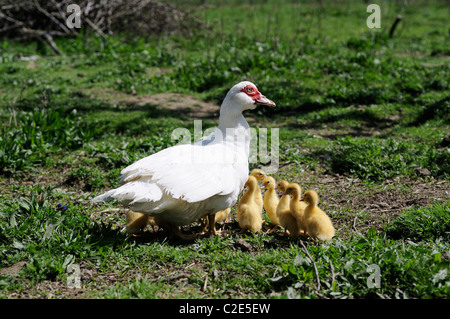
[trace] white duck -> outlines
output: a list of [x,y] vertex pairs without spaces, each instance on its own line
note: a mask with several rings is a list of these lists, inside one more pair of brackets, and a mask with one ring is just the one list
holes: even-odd
[[136,212],[144,213],[157,218],[179,237],[184,238],[178,226],[187,225],[206,215],[210,219],[209,234],[215,234],[214,213],[226,209],[234,205],[248,178],[249,172],[248,160],[249,156],[250,134],[249,125],[241,112],[250,109],[255,109],[257,105],[276,106],[273,102],[260,93],[254,84],[245,80],[237,84],[230,89],[222,103],[220,110],[219,125],[213,133],[197,143],[177,145],[163,150],[140,160],[122,170],[120,178],[121,186],[93,199],[92,202],[100,202],[114,199]]

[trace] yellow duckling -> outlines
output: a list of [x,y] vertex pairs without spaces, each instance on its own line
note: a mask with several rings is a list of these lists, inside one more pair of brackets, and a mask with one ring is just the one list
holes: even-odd
[[[257,181],[263,180],[266,176],[265,172],[260,169],[253,169],[250,175],[256,178]],[[261,211],[263,207],[263,202],[262,193],[260,188],[258,188],[255,193],[255,201],[257,204],[257,205],[261,207]]]
[[282,195],[288,194],[292,196],[290,203],[290,210],[292,215],[296,218],[299,228],[303,231],[303,235],[305,235],[306,229],[304,222],[304,212],[307,206],[307,204],[303,201],[301,201],[301,188],[299,184],[295,183],[292,183],[287,186],[286,191]]
[[143,213],[135,212],[129,209],[126,215],[126,232],[130,235],[135,235],[141,232],[145,229],[147,225],[151,226],[154,232],[155,232],[155,226],[160,226],[156,220],[155,218]]
[[126,215],[126,232],[130,235],[134,235],[139,233],[143,231],[147,225],[149,220],[149,215],[132,211],[133,210],[128,210],[127,214]]
[[272,223],[276,228],[279,224],[279,220],[276,214],[278,204],[280,200],[277,193],[275,189],[276,185],[275,179],[267,175],[263,180],[261,188],[266,188],[267,190],[264,196],[263,202],[263,206],[267,213]]
[[[291,212],[290,207],[290,203],[291,199],[289,194],[281,195],[281,198],[277,207],[276,214],[279,220],[280,224],[285,230],[289,231],[289,236],[295,237],[300,235],[300,229],[298,225],[297,221]],[[283,192],[285,192],[289,183],[284,180],[280,180],[277,185],[277,189]]]
[[222,210],[216,213],[215,222],[218,223],[224,222],[228,222],[228,216],[231,211],[231,208],[226,208],[228,209]]
[[304,223],[307,231],[314,241],[317,239],[321,241],[330,241],[335,234],[335,230],[332,224],[331,220],[328,215],[317,206],[319,199],[317,192],[311,190],[304,192],[303,199],[307,204],[304,214]]
[[250,175],[245,185],[249,188],[243,195],[238,205],[237,210],[237,217],[239,225],[241,228],[241,232],[248,230],[253,232],[257,232],[261,230],[263,221],[262,218],[261,209],[255,200],[255,192],[259,189],[256,178]]

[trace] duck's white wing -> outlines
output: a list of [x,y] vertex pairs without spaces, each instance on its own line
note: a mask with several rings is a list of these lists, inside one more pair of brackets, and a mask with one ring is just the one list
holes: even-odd
[[204,200],[216,195],[225,195],[233,193],[242,188],[248,175],[248,161],[235,146],[224,143],[213,143],[206,146],[193,144],[179,145],[169,148],[142,159],[124,169],[121,173],[121,182],[126,184],[121,187],[125,187],[129,182],[144,181],[149,184],[154,184],[174,198],[190,202],[196,202]]

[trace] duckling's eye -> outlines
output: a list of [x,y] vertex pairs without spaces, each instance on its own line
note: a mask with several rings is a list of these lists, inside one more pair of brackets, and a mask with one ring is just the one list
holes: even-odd
[[259,175],[264,175],[261,173],[259,173]]

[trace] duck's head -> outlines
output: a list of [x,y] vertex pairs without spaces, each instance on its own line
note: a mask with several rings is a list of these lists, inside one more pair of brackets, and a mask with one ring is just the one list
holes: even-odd
[[275,189],[276,183],[274,178],[269,176],[268,176],[264,178],[262,184],[261,189],[265,188],[270,189]]
[[292,183],[287,185],[286,190],[280,195],[288,195],[286,194],[293,196],[297,196],[301,194],[301,188],[299,184],[295,183]]
[[289,184],[288,182],[284,180],[280,180],[277,184],[277,185],[276,189],[282,192],[286,191],[286,189]]
[[246,81],[242,81],[231,88],[228,92],[224,100],[222,105],[234,106],[234,108],[238,108],[242,111],[249,109],[255,109],[257,105],[267,105],[273,107],[277,105],[272,101],[265,97],[257,88],[252,82]]
[[254,169],[253,171],[252,169],[251,176],[255,177],[258,181],[261,180],[263,180],[266,176],[265,172],[260,169]]
[[312,190],[307,190],[303,195],[303,201],[304,201],[308,204],[314,206],[316,206],[319,200],[319,197],[316,191]]
[[255,188],[257,185],[257,181],[255,177],[250,175],[248,178],[247,182],[245,184],[246,187],[251,188]]

